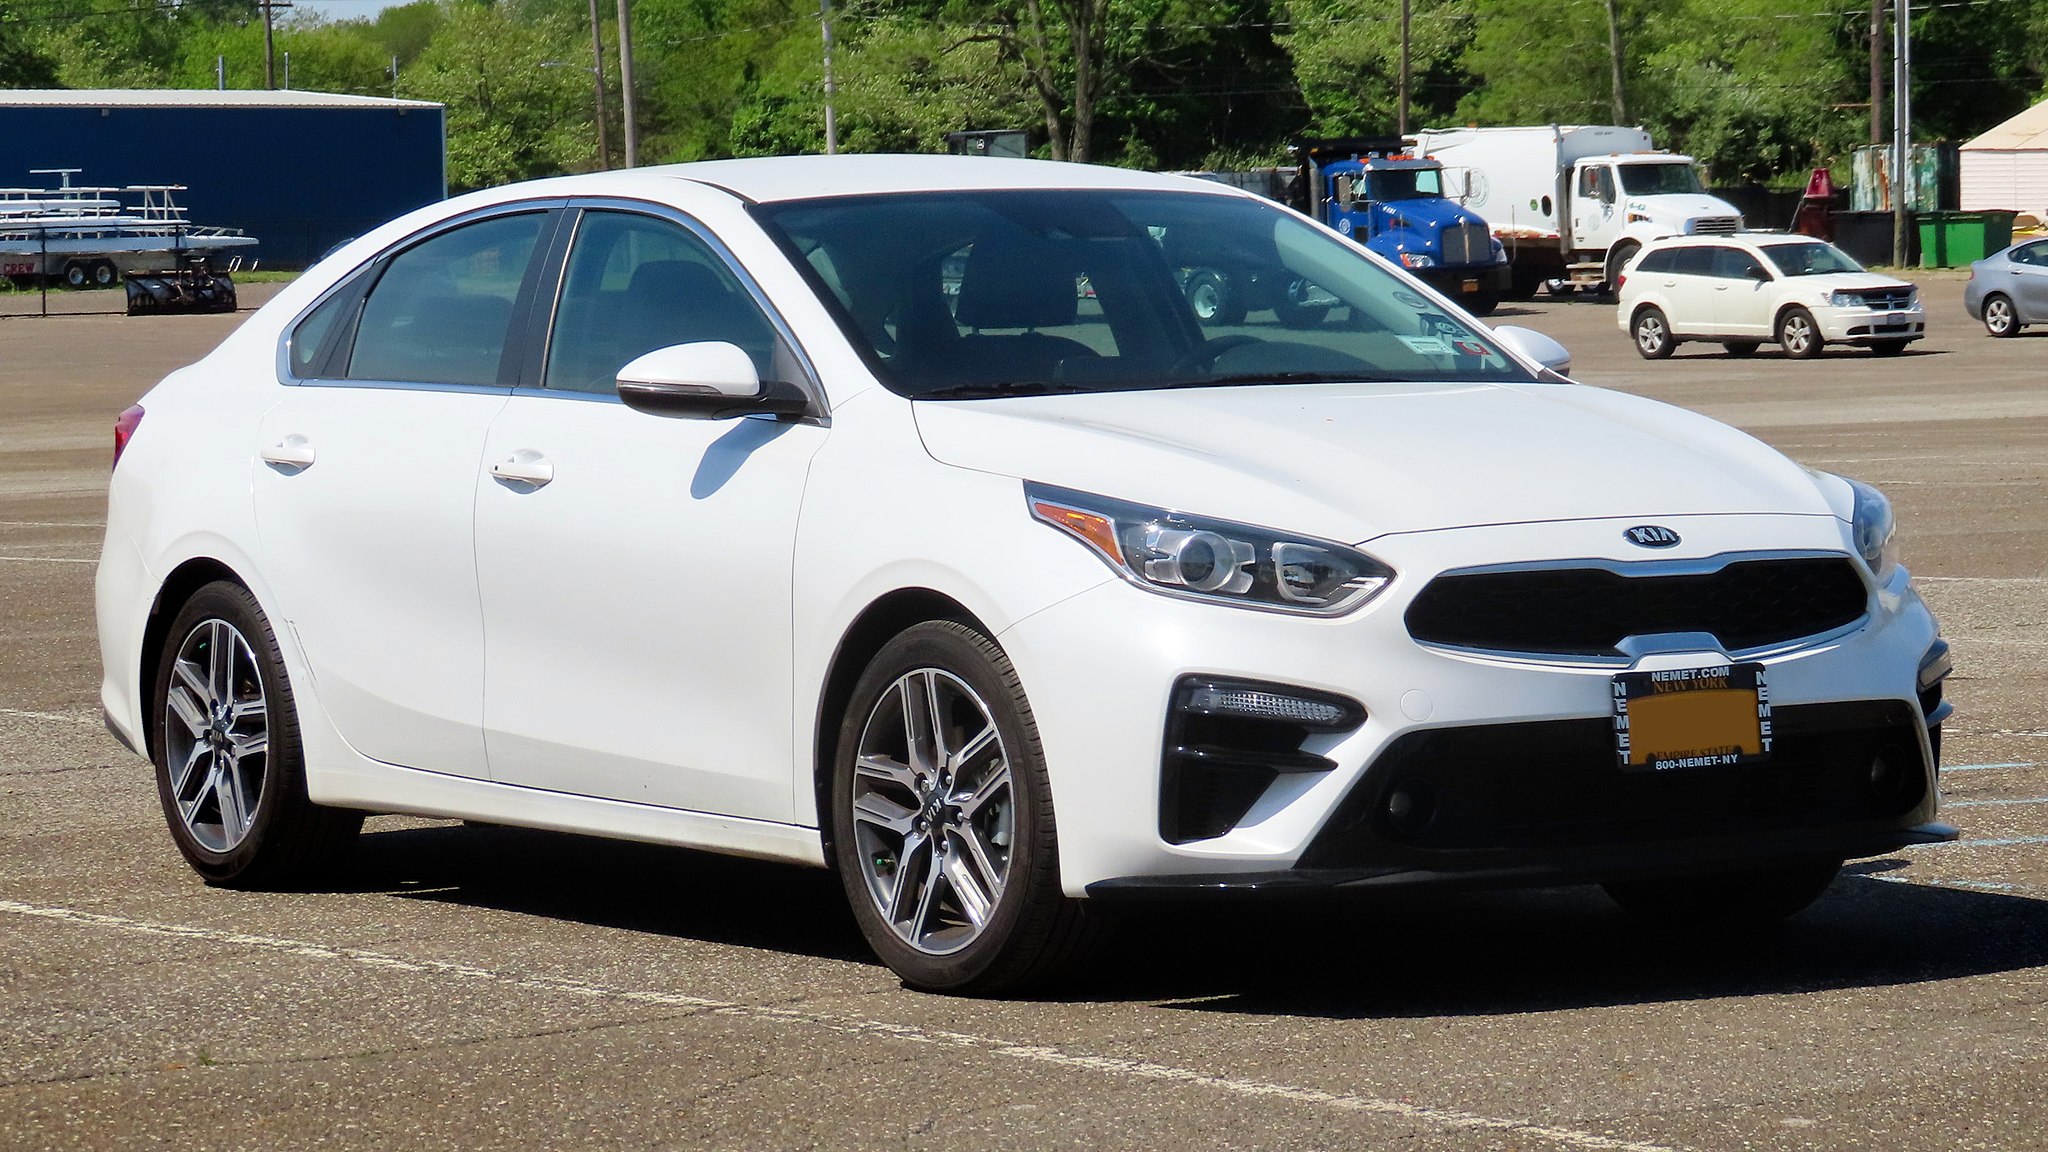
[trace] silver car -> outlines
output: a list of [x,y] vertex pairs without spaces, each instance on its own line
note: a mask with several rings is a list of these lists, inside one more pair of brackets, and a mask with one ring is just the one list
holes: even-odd
[[2048,323],[2048,238],[2018,243],[2001,252],[1971,264],[1971,276],[1965,287],[1964,302],[1970,316],[1981,320],[1992,337],[2012,337],[2028,324]]

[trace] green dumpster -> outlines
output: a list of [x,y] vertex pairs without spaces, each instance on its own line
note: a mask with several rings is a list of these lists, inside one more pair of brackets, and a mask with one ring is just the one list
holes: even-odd
[[1926,212],[1917,214],[1922,268],[1947,268],[1967,265],[2010,246],[2014,213],[2003,211],[1981,212]]

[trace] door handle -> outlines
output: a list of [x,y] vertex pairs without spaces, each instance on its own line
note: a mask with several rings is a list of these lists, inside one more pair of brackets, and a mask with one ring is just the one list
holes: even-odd
[[489,471],[492,476],[499,480],[538,488],[551,482],[554,477],[554,466],[538,453],[531,450],[521,450],[491,464]]
[[294,434],[285,437],[277,443],[262,449],[259,454],[262,460],[271,465],[294,470],[302,470],[311,466],[316,461],[316,451],[305,436]]

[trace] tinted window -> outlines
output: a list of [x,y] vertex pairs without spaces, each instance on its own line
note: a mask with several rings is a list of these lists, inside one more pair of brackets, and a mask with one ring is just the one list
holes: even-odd
[[1674,259],[1674,272],[1687,275],[1710,276],[1714,274],[1713,268],[1715,248],[1700,246],[1671,249]]
[[1840,273],[1855,273],[1864,271],[1861,265],[1831,245],[1820,241],[1768,245],[1764,250],[1769,259],[1784,276],[1791,277]]
[[1621,165],[1621,179],[1624,190],[1628,195],[1639,196],[1662,194],[1697,194],[1703,191],[1696,172],[1689,163],[1639,163]]
[[496,218],[465,225],[433,237],[394,256],[365,301],[347,374],[352,379],[470,385],[498,384],[518,293],[547,216],[537,212]]
[[889,387],[904,395],[970,398],[1013,390],[1066,391],[1395,379],[1406,381],[1529,379],[1485,334],[1425,298],[1410,280],[1385,270],[1348,242],[1328,235],[1271,202],[1207,193],[1018,190],[854,197],[765,205],[754,210],[835,308],[843,330]]
[[1713,272],[1718,277],[1730,279],[1748,279],[1763,271],[1761,263],[1746,251],[1730,247],[1714,247]]
[[2048,240],[2013,248],[2009,255],[2010,260],[2021,263],[2038,266],[2048,266]]
[[720,256],[696,234],[672,222],[629,213],[588,212],[583,215],[572,245],[548,356],[546,387],[603,394],[615,391],[618,370],[644,353],[676,344],[715,341],[735,343],[749,354],[763,380],[777,376],[773,363],[777,339],[771,323]]
[[1678,249],[1660,249],[1649,253],[1642,257],[1636,268],[1637,273],[1666,273],[1676,271],[1676,256]]
[[291,375],[300,378],[312,377],[321,368],[334,344],[346,338],[344,318],[353,316],[360,299],[360,283],[337,291],[302,320],[291,335]]

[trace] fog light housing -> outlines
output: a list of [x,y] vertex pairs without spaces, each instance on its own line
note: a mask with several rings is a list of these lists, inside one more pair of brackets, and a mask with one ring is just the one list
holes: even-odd
[[1184,676],[1174,686],[1167,719],[1161,770],[1159,828],[1163,841],[1178,844],[1219,837],[1233,830],[1281,774],[1328,772],[1336,763],[1303,747],[1312,735],[1348,732],[1365,723],[1366,711],[1355,701],[1337,695],[1283,685],[1216,677]]

